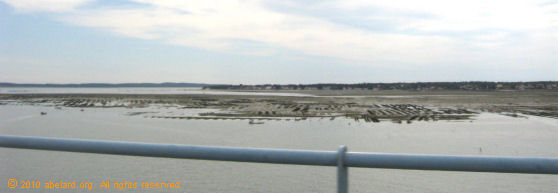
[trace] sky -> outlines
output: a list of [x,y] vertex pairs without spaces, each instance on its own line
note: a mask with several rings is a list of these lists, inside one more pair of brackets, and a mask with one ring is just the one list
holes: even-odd
[[529,81],[558,80],[558,0],[430,0],[412,1],[384,0],[280,0],[276,1],[258,0],[73,0],[0,0],[0,82],[33,83],[79,83],[180,82],[246,84],[272,83],[277,84],[448,81]]

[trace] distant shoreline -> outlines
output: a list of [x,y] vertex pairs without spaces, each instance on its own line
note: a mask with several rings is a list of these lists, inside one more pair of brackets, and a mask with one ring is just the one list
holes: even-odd
[[558,81],[534,81],[522,82],[520,81],[512,82],[474,81],[463,81],[459,82],[403,82],[381,83],[355,83],[351,84],[339,83],[296,84],[254,84],[250,85],[238,84],[217,84],[195,83],[177,83],[173,82],[155,83],[72,83],[64,84],[42,83],[22,83],[0,82],[0,87],[10,88],[23,87],[48,88],[110,88],[133,87],[150,87],[154,88],[161,87],[199,87],[205,89],[220,90],[257,91],[289,90],[293,91],[300,90],[371,90],[375,91],[384,90],[405,90],[409,91],[413,90],[417,91],[432,90],[430,91],[441,90],[466,90],[470,91],[507,90],[558,90]]
[[417,91],[441,91],[445,90],[454,91],[458,90],[471,91],[521,90],[558,90],[558,81],[546,81],[524,82],[494,82],[470,81],[468,82],[426,82],[404,83],[366,83],[348,84],[330,83],[308,84],[271,84],[249,85],[215,85],[203,87],[205,89],[232,90],[254,90],[258,91],[267,90],[321,90],[342,91],[363,90],[377,91],[394,90]]

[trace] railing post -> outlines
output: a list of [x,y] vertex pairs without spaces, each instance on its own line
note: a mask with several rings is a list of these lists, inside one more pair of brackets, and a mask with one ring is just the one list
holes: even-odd
[[345,164],[345,154],[347,150],[347,146],[340,146],[337,155],[337,185],[338,193],[348,193],[348,169]]

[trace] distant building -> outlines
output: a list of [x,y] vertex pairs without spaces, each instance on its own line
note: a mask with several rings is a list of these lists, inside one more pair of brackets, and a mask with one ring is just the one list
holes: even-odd
[[504,87],[504,85],[502,84],[497,84],[496,87],[496,89],[503,89]]

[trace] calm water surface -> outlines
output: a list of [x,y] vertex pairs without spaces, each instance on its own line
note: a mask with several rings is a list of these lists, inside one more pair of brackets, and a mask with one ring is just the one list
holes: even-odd
[[226,91],[204,90],[198,87],[124,87],[104,88],[106,87],[98,88],[61,88],[39,87],[0,87],[0,94],[66,94],[70,93],[89,94],[190,94],[213,95],[245,95],[268,96],[314,96],[309,94],[293,93],[269,92],[244,92]]
[[[21,105],[1,105],[0,110],[0,134],[142,142],[247,147],[302,149],[335,151],[339,145],[347,145],[350,151],[370,152],[463,155],[533,156],[558,157],[558,120],[533,117],[525,118],[514,118],[493,114],[482,114],[473,121],[453,122],[446,121],[397,124],[386,121],[379,123],[366,123],[343,119],[310,119],[306,121],[267,121],[262,125],[251,125],[241,120],[190,120],[145,118],[141,115],[128,117],[127,113],[147,110],[118,108],[104,109],[86,109],[82,112],[74,108],[56,109],[52,107]],[[103,180],[142,182],[180,182],[181,187],[178,192],[335,192],[336,167],[280,165],[172,159],[89,154],[0,148],[0,188],[0,192],[45,192],[44,188],[31,191],[17,189],[8,189],[5,185],[9,178],[48,181],[99,182]],[[350,192],[558,192],[558,176],[544,175],[504,174],[350,168]],[[126,192],[142,192],[141,188]],[[81,192],[77,189],[61,192]],[[108,192],[123,192],[111,188]],[[47,115],[41,116],[40,111],[46,111]],[[149,192],[165,191],[156,189]]]

